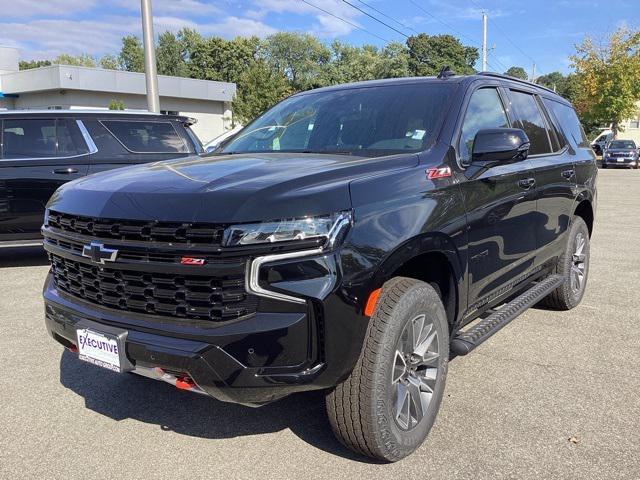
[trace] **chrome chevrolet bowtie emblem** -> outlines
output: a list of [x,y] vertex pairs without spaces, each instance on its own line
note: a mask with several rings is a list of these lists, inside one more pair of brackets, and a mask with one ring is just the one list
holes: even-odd
[[108,261],[109,262],[115,261],[119,250],[106,248],[103,244],[96,242],[91,242],[90,244],[84,246],[82,252],[82,256],[90,258],[94,262],[99,264],[103,264]]

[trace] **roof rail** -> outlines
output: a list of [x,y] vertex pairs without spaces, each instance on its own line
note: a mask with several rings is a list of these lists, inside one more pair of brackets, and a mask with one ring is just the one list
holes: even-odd
[[526,84],[531,85],[546,90],[559,96],[556,92],[547,87],[532,82],[528,80],[523,79],[504,74],[494,72],[484,71],[482,72],[478,72],[477,75],[487,76],[492,77],[501,78]]

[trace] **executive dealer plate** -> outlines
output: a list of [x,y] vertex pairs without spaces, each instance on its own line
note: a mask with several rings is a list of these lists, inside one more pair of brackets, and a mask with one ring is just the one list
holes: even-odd
[[108,335],[87,329],[77,329],[77,341],[79,358],[84,361],[117,372],[121,372],[120,353],[120,343],[116,337]]

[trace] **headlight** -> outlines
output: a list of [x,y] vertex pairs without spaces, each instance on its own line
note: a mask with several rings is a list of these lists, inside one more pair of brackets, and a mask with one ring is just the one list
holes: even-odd
[[223,246],[236,246],[316,239],[328,239],[332,245],[345,227],[351,224],[352,220],[351,212],[346,211],[328,215],[287,219],[257,223],[232,225],[224,231]]

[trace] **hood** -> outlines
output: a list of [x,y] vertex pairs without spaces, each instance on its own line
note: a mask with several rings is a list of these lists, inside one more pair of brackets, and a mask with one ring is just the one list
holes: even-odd
[[49,202],[48,208],[66,213],[94,217],[167,221],[224,223],[245,222],[331,213],[351,208],[349,182],[356,178],[384,171],[410,167],[417,164],[417,155],[372,158],[343,155],[267,153],[260,154],[218,155],[202,157],[192,157],[122,168],[89,176],[66,184],[56,192]]

